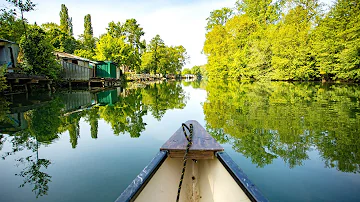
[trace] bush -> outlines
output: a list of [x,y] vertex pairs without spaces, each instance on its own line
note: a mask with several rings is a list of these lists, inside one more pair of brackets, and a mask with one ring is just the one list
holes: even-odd
[[20,47],[23,52],[23,58],[26,63],[27,70],[34,74],[47,76],[53,79],[57,79],[59,75],[61,68],[60,64],[57,63],[55,59],[55,55],[53,54],[54,48],[50,43],[48,37],[47,39],[45,32],[41,28],[37,26],[32,26],[28,31],[27,36],[23,36],[20,42]]

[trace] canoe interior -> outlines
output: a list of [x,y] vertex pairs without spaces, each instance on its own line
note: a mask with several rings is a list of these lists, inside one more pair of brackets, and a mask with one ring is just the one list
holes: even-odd
[[[194,128],[193,139],[191,147],[187,157],[188,159],[180,196],[180,202],[230,202],[267,201],[267,200],[230,157],[223,151],[224,149],[206,131],[197,121],[191,120],[186,122],[186,126],[192,124]],[[158,153],[153,159],[133,181],[115,202],[133,201],[140,202],[150,201],[163,202],[176,201],[177,193],[183,165],[183,157],[188,143],[184,135],[181,126],[160,149]]]
[[[185,174],[180,197],[180,201],[187,202],[218,202],[222,201],[233,202],[246,202],[251,201],[242,189],[233,178],[219,160],[215,158],[216,159],[197,160],[199,161],[188,160]],[[183,160],[178,158],[167,158],[135,200],[137,202],[154,201],[176,201],[176,199],[179,181],[183,164]]]

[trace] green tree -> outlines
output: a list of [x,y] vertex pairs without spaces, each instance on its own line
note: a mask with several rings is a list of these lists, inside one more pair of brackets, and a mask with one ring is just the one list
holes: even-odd
[[95,40],[93,36],[93,31],[91,19],[91,15],[90,14],[86,14],[84,18],[84,32],[83,37],[82,35],[84,48],[86,50],[93,50],[95,47]]
[[0,66],[0,92],[1,92],[7,89],[8,88],[7,83],[6,76],[5,78],[6,69],[5,64],[4,66]]
[[35,4],[30,0],[6,0],[11,3],[15,6],[15,7],[19,9],[21,14],[21,20],[22,20],[25,33],[26,35],[26,25],[24,15],[25,12],[29,12],[35,9],[36,4]]
[[[246,14],[251,18],[264,25],[276,22],[279,19],[280,15],[280,9],[282,4],[286,2],[287,1],[281,0],[275,0],[277,1],[269,0],[238,0],[236,3],[236,9],[238,10],[239,14]],[[290,3],[293,1],[289,1]]]
[[5,39],[19,43],[22,35],[25,33],[25,29],[23,25],[23,21],[20,19],[16,18],[16,13],[12,10],[7,11],[2,9],[2,13],[0,15],[0,38]]
[[50,78],[57,79],[60,71],[60,65],[56,62],[55,57],[53,53],[54,48],[51,44],[45,33],[39,26],[34,26],[29,29],[29,32],[27,36],[23,36],[20,43],[20,47],[23,51],[23,56],[25,60],[26,64],[26,70],[34,74],[37,74],[49,76]]
[[183,75],[190,74],[192,73],[190,68],[185,68],[183,69],[181,74]]
[[63,52],[69,53],[73,53],[78,46],[79,46],[78,43],[74,37],[68,34],[68,33],[61,30],[60,26],[54,23],[46,23],[41,25],[41,26],[44,30],[46,33],[48,39],[53,47],[57,50]]
[[210,16],[206,19],[207,21],[206,31],[211,31],[214,27],[216,25],[224,26],[229,19],[233,17],[234,13],[232,9],[224,7],[224,8],[210,12]]
[[114,38],[121,39],[127,44],[131,47],[131,49],[130,53],[127,57],[129,61],[126,65],[129,69],[134,70],[139,72],[140,70],[142,53],[143,53],[145,48],[145,44],[141,39],[141,38],[144,34],[143,28],[140,27],[140,26],[135,19],[127,19],[125,23],[121,24],[120,22],[115,23],[114,21],[110,22],[107,29],[107,34]]
[[97,139],[98,135],[98,119],[100,118],[99,113],[99,109],[98,107],[94,107],[87,111],[86,117],[86,121],[90,124],[91,130],[91,136],[93,139]]
[[72,17],[70,17],[69,20],[68,24],[69,22],[69,35],[72,36],[73,36],[73,30]]
[[77,56],[85,58],[91,60],[95,60],[95,55],[94,51],[82,49],[78,49],[74,51],[74,55],[78,55]]
[[308,154],[314,147],[318,150],[326,167],[335,168],[344,172],[360,172],[359,164],[360,160],[357,146],[360,142],[356,136],[359,127],[358,112],[359,101],[358,96],[360,92],[359,86],[340,85],[332,84],[327,85],[316,83],[257,82],[253,83],[247,82],[240,83],[232,81],[227,82],[215,81],[209,81],[206,87],[208,93],[207,100],[203,106],[208,129],[219,141],[231,144],[235,150],[250,158],[254,163],[261,167],[271,164],[274,159],[280,158],[291,168],[301,165],[308,158]]
[[110,124],[113,130],[115,135],[129,133],[130,137],[135,138],[140,137],[142,131],[144,131],[146,123],[145,124],[142,117],[147,114],[147,108],[142,102],[142,96],[141,89],[135,89],[133,90],[129,90],[126,97],[118,97],[118,101],[112,106],[108,105],[99,107],[99,113],[100,117]]
[[[356,15],[358,7],[352,7],[350,1],[344,1],[341,6],[336,6],[342,2],[340,0],[324,19],[321,19],[322,13],[319,1],[303,0],[278,1],[264,0],[251,1],[247,0],[239,0],[236,4],[237,13],[219,23],[213,23],[211,29],[207,32],[203,50],[208,57],[206,68],[208,79],[263,80],[307,80],[348,79],[357,81],[358,70],[357,41],[357,29],[346,28],[346,33],[350,33],[348,38],[344,37],[337,39],[338,34],[333,32],[341,27],[336,21],[346,24],[350,23],[353,27],[357,27],[358,19]],[[353,15],[346,20],[342,17],[331,17],[336,7],[343,8],[344,16]],[[344,48],[344,43],[350,43],[343,55],[338,50]],[[208,19],[212,19],[213,12]],[[348,71],[352,73],[344,73]]]
[[51,163],[52,161],[39,157],[39,147],[42,145],[48,145],[58,138],[58,130],[61,124],[61,120],[60,117],[63,104],[58,98],[56,98],[41,107],[31,110],[24,113],[24,116],[28,124],[28,128],[13,134],[13,138],[12,142],[13,146],[12,151],[7,153],[3,158],[16,153],[25,149],[36,153],[24,158],[15,159],[19,165],[25,165],[24,169],[20,173],[16,175],[24,178],[23,182],[19,187],[23,187],[28,184],[33,186],[32,192],[35,192],[37,198],[40,196],[47,195],[49,187],[48,183],[51,182],[51,176],[44,171]]
[[151,113],[153,117],[160,121],[162,117],[163,117],[167,110],[172,109],[183,109],[186,105],[187,98],[180,84],[171,82],[165,82],[160,84],[155,84],[149,87],[142,90],[142,101],[147,108]]
[[60,30],[65,33],[71,36],[72,36],[72,20],[69,16],[68,11],[68,9],[65,4],[61,4],[61,10],[59,16],[60,14]]
[[203,77],[202,76],[200,66],[193,66],[191,69],[191,74],[195,75],[199,78]]
[[95,52],[96,52],[96,59],[104,61],[105,60],[113,61],[121,65],[129,66],[132,61],[131,56],[131,51],[132,49],[130,45],[124,42],[124,37],[120,38],[115,38],[110,35],[111,34],[107,34],[102,36],[97,44]]
[[320,20],[319,24],[314,33],[315,42],[314,43],[314,48],[317,61],[317,65],[319,69],[321,77],[325,80],[343,80],[360,81],[360,44],[359,46],[360,38],[360,19],[359,15],[360,9],[359,1],[352,1],[338,0],[323,20]]
[[187,56],[186,49],[182,46],[169,47],[165,45],[164,41],[160,37],[158,34],[149,43],[145,52],[142,56],[142,62],[141,71],[145,73],[160,73],[164,75],[167,74],[171,74],[180,73],[181,69],[186,63],[189,57]]
[[150,73],[157,73],[159,72],[158,69],[160,61],[161,55],[161,54],[165,48],[166,47],[164,42],[160,37],[159,35],[156,35],[150,42],[144,55],[144,59],[142,60],[145,60],[143,64],[141,69],[145,72]]

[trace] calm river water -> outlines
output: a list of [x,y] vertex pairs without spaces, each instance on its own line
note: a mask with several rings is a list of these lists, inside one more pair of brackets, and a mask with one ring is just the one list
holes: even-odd
[[14,96],[0,98],[0,202],[61,201],[114,201],[134,178],[142,170],[158,151],[160,146],[187,120],[194,119],[200,122],[258,187],[270,201],[360,201],[360,89],[359,85],[308,83],[287,83],[279,82],[267,83],[184,82],[180,83],[160,83],[147,86],[130,84],[126,87],[103,92],[76,91]]

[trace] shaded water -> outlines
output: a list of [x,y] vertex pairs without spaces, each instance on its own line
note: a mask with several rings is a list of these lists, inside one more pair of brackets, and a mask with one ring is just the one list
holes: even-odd
[[232,83],[218,82],[214,83],[184,82],[155,84],[148,86],[132,86],[96,93],[85,91],[62,92],[58,93],[1,98],[0,111],[0,187],[0,201],[114,201],[118,196],[159,150],[160,146],[188,119],[198,120],[218,142],[222,144],[225,150],[244,171],[270,201],[360,201],[360,130],[360,87],[356,85],[325,85],[314,83]]

